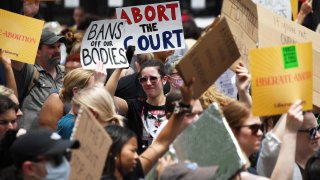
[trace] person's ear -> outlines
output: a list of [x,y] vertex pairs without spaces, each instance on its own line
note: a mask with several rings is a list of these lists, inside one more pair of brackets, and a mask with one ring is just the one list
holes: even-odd
[[78,93],[79,89],[78,87],[73,87],[72,90],[73,96],[74,96]]
[[162,77],[164,78],[161,79],[163,85],[165,85],[168,80],[168,76],[166,75]]
[[35,168],[32,162],[30,161],[25,161],[22,165],[22,170],[23,174],[29,176],[33,176],[35,173]]

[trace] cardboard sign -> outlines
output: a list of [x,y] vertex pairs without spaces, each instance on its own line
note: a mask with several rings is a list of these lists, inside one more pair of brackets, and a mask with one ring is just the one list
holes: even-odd
[[14,13],[0,9],[0,49],[2,49],[3,55],[11,59],[22,62],[30,64],[34,64],[36,55],[38,48],[44,22],[43,21],[32,18]]
[[221,12],[222,16],[226,18],[234,39],[240,52],[242,61],[246,64],[246,67],[249,67],[248,57],[248,53],[249,49],[257,47],[258,41],[258,20],[257,9],[256,4],[249,0],[224,0],[223,3]]
[[126,51],[123,45],[125,22],[124,20],[100,20],[92,22],[86,31],[82,41],[80,54],[81,58],[81,64],[84,69],[91,69],[95,70],[103,68],[105,74],[107,69],[122,68],[129,66],[128,62],[126,58]]
[[254,2],[259,4],[270,10],[279,15],[288,19],[289,20],[293,19],[292,18],[291,0],[253,0]]
[[162,3],[138,6],[133,6],[121,8],[116,9],[117,18],[127,20],[127,28],[126,36],[124,40],[124,46],[133,45],[136,47],[135,53],[139,54],[142,53],[154,52],[170,50],[179,49],[184,49],[185,47],[182,22],[181,17],[180,6],[178,0],[173,2]]
[[112,140],[104,129],[99,123],[88,109],[82,107],[79,114],[74,127],[73,132],[71,139],[75,139],[79,140],[81,145],[79,149],[72,151],[71,163],[71,171],[70,180],[93,180],[100,179],[102,174],[108,152],[112,144]]
[[197,98],[201,96],[203,92],[207,90],[225,70],[229,68],[240,56],[240,54],[232,35],[225,18],[216,18],[213,24],[209,27],[207,31],[187,53],[182,59],[177,66],[176,66],[184,81],[184,82],[189,83],[194,75],[196,81],[194,85],[194,98],[198,99]]
[[180,162],[187,160],[192,162],[196,162],[200,167],[207,166],[211,166],[216,165],[220,168],[212,179],[229,179],[246,164],[246,160],[237,141],[232,132],[228,124],[225,119],[221,115],[216,104],[209,106],[203,113],[199,119],[185,130],[182,133],[175,141],[173,145],[176,151],[177,156]]
[[312,42],[312,54],[313,62],[312,60],[313,66],[312,64],[313,70],[313,101],[314,105],[320,107],[320,62],[320,35],[312,31],[307,28],[271,12],[264,8],[258,5],[259,21],[259,46],[262,47],[272,47],[270,46],[289,44],[307,42]]
[[303,102],[303,110],[312,110],[312,43],[302,43],[304,44],[299,44],[280,46],[269,48],[252,49],[249,54],[252,79],[252,105],[253,114],[257,116],[265,116],[286,113],[289,108],[296,100],[301,99]]

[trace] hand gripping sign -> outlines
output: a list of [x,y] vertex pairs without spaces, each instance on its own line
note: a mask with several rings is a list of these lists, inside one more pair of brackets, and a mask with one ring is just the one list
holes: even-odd
[[126,35],[124,39],[124,44],[125,48],[130,45],[136,46],[136,53],[142,53],[162,51],[178,49],[182,49],[185,48],[184,38],[183,33],[183,28],[181,18],[180,6],[178,0],[173,2],[145,5],[139,6],[135,6],[120,8],[116,9],[117,18],[127,20],[127,30]]
[[80,54],[82,67],[85,69],[92,69],[96,70],[101,67],[101,63],[106,74],[106,69],[123,68],[129,66],[126,56],[126,51],[123,45],[123,41],[125,24],[125,20],[100,20],[92,22],[86,32],[82,41]]

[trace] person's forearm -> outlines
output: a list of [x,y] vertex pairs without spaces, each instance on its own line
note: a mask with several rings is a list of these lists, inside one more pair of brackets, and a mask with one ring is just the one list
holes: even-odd
[[6,64],[4,64],[4,68],[5,74],[6,79],[7,87],[13,90],[15,95],[18,97],[19,97],[18,94],[16,83],[13,71],[11,66]]
[[296,142],[297,138],[297,133],[286,130],[286,131],[283,137],[283,142],[282,142],[278,158],[273,173],[272,171],[271,179],[289,179],[287,180],[292,179],[293,172],[295,161]]
[[239,97],[239,101],[245,103],[250,109],[252,106],[252,99],[248,91],[246,90],[240,90],[238,91]]
[[116,89],[118,85],[119,80],[122,70],[123,69],[116,69],[112,74],[108,81],[107,82],[105,86],[105,87],[109,92],[112,97],[114,96]]

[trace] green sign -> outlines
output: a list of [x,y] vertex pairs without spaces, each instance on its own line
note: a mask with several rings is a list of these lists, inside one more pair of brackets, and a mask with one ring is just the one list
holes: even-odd
[[284,64],[285,69],[294,68],[298,67],[298,60],[297,56],[296,47],[294,46],[286,46],[288,47],[283,47],[282,49],[282,53]]

